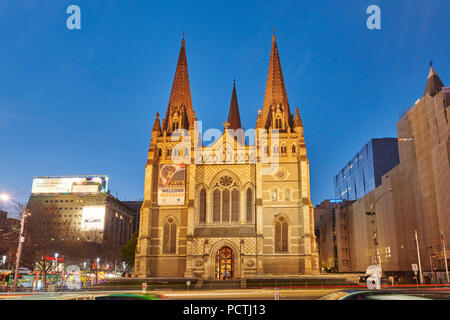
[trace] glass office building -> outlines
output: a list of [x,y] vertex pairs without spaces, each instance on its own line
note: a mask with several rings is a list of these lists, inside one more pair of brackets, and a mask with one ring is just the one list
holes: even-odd
[[335,197],[338,199],[357,200],[373,190],[381,184],[381,176],[399,164],[398,142],[397,138],[379,138],[377,139],[371,139],[345,166],[345,167],[338,172],[333,181]]

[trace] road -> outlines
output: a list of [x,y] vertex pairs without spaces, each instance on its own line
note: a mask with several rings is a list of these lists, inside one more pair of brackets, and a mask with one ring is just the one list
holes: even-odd
[[[335,288],[330,288],[326,289],[248,289],[226,290],[168,290],[146,291],[150,293],[162,294],[164,300],[274,300],[277,292],[279,300],[316,300],[332,292],[342,290]],[[129,290],[114,291],[92,291],[57,293],[34,293],[26,294],[22,293],[14,294],[13,293],[0,295],[0,299],[29,300],[93,300],[96,296],[115,295],[123,293],[130,294],[141,294],[143,291]],[[447,288],[427,288],[418,290],[422,292],[445,294],[450,298],[450,290]],[[407,292],[414,293],[419,291],[414,288],[408,289],[391,289],[388,291],[397,292]]]

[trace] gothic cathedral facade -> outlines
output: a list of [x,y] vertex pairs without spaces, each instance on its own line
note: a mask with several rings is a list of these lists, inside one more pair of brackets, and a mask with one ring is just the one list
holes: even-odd
[[[165,118],[161,122],[158,113],[153,127],[145,173],[144,201],[141,209],[139,233],[135,262],[135,276],[140,277],[183,277],[207,280],[222,279],[242,279],[263,276],[311,274],[319,273],[317,248],[314,233],[313,207],[310,198],[309,162],[307,156],[302,122],[297,107],[295,115],[291,114],[280,62],[275,34],[273,38],[263,108],[256,115],[256,127],[245,132],[242,128],[235,85],[233,89],[228,120],[224,124],[223,130],[217,130],[212,133],[202,133],[194,111],[191,96],[185,44],[183,39]],[[202,137],[215,134],[216,139],[208,145],[203,144]]]

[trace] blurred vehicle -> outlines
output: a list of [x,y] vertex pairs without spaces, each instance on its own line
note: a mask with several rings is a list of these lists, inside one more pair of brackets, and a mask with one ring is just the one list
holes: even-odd
[[96,295],[95,300],[160,300],[164,298],[164,295],[160,294],[149,294],[129,293],[122,293],[120,294],[113,294],[102,296],[97,296]]
[[319,300],[422,300],[445,299],[450,299],[450,293],[441,293],[421,291],[407,291],[385,290],[342,290],[340,291],[332,292],[320,298]]

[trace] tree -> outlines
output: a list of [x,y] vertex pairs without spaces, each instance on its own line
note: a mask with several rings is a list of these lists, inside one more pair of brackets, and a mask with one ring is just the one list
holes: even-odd
[[124,261],[125,262],[127,266],[131,266],[131,268],[133,268],[135,260],[135,255],[138,237],[139,233],[137,231],[133,233],[131,238],[128,242],[121,250],[121,255],[122,261]]

